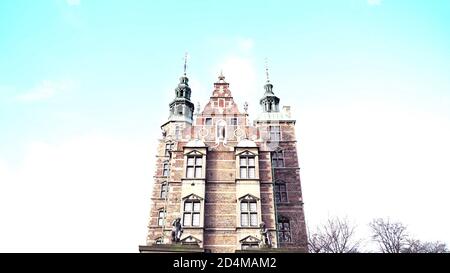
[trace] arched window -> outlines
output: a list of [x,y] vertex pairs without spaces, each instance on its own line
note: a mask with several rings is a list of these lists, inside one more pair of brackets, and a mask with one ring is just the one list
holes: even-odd
[[168,191],[168,183],[166,182],[164,182],[161,184],[160,197],[161,198],[165,199],[167,197]]
[[277,203],[289,202],[288,201],[287,194],[287,190],[286,183],[283,181],[277,181],[275,184],[275,198]]
[[242,200],[241,199],[240,206],[241,222],[241,226],[246,227],[254,227],[258,226],[258,218],[257,205],[257,201],[254,199],[250,198],[246,198]]
[[200,226],[200,215],[201,205],[200,200],[194,199],[188,199],[184,201],[184,205],[183,210],[184,208],[183,217],[183,225],[186,226]]
[[280,216],[278,220],[278,237],[280,242],[291,242],[292,240],[291,234],[290,221],[288,218]]

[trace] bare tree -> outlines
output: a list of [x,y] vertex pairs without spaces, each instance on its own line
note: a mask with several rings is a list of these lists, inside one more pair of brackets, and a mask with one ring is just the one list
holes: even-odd
[[361,241],[354,239],[355,235],[355,226],[351,226],[346,218],[342,219],[335,217],[336,218],[329,219],[327,223],[317,228],[315,233],[308,233],[308,243],[310,252],[315,253],[353,253],[358,252],[358,248]]
[[448,253],[449,251],[445,243],[439,241],[433,242],[422,242],[419,240],[412,239],[408,239],[408,246],[401,251],[404,253]]
[[408,241],[409,237],[407,233],[406,228],[402,223],[396,222],[392,222],[391,223],[389,219],[385,220],[380,218],[378,219],[374,219],[369,225],[373,231],[372,239],[378,243],[381,252],[386,253],[399,253],[408,246],[409,242]]

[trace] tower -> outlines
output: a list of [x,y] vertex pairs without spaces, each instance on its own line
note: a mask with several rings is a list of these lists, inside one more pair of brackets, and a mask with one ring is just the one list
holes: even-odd
[[[170,252],[174,251],[197,252],[282,251],[307,251],[306,233],[295,137],[295,120],[291,119],[289,107],[279,109],[280,99],[273,93],[273,87],[268,78],[268,70],[266,66],[267,81],[264,95],[260,102],[262,110],[252,125],[248,120],[247,107],[241,112],[233,97],[229,84],[222,72],[213,86],[212,95],[202,111],[198,111],[193,120],[194,107],[190,99],[191,93],[186,72],[180,79],[180,83],[175,90],[176,98],[169,106],[170,112],[168,120],[162,125],[163,135],[159,141],[149,226],[147,244],[139,247],[141,252]],[[177,225],[176,218],[181,224]]]

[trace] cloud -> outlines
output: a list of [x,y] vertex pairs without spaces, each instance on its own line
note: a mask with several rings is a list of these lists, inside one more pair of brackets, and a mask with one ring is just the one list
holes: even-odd
[[21,163],[13,164],[0,157],[0,217],[2,221],[2,231],[0,235],[0,252],[137,252],[137,244],[145,244],[151,191],[154,147],[152,142],[147,140],[131,140],[103,134],[87,134],[66,139],[57,143],[37,141],[28,144]]
[[368,232],[367,224],[375,217],[390,217],[407,225],[409,230],[420,239],[450,241],[449,233],[450,221],[446,218],[429,212],[439,208],[450,207],[450,202],[448,198],[450,176],[448,169],[450,162],[450,120],[445,117],[398,104],[363,101],[347,104],[332,104],[312,105],[307,109],[301,109],[302,113],[296,127],[300,131],[299,154],[301,165],[301,174],[304,197],[307,206],[305,210],[307,222],[314,225],[324,221],[328,216],[339,215],[357,221],[361,231]]
[[53,97],[58,93],[65,91],[72,85],[68,82],[43,81],[37,85],[27,92],[23,94],[16,97],[19,101],[38,101],[45,100],[49,99]]
[[372,6],[379,5],[381,4],[382,0],[367,0],[367,3]]
[[70,6],[77,6],[81,4],[81,2],[80,2],[81,0],[66,0],[66,3]]

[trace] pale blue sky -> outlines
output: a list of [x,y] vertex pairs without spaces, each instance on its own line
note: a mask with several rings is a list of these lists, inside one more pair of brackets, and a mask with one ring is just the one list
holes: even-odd
[[[314,224],[330,215],[346,214],[364,229],[371,217],[390,216],[406,223],[423,239],[450,241],[444,230],[450,230],[449,221],[428,212],[450,207],[448,197],[450,178],[448,172],[450,148],[450,1],[376,0],[308,1],[207,1],[6,0],[0,2],[0,177],[3,217],[10,220],[6,231],[16,231],[15,236],[0,237],[0,251],[11,249],[17,243],[30,241],[17,228],[29,222],[27,215],[33,214],[37,221],[48,219],[36,233],[45,233],[49,224],[55,240],[47,245],[49,250],[135,251],[137,244],[144,243],[156,139],[159,135],[159,125],[167,118],[168,106],[182,70],[184,52],[189,51],[188,75],[193,89],[193,101],[205,105],[218,72],[222,69],[240,106],[248,100],[252,115],[259,111],[259,99],[263,93],[265,56],[269,59],[271,81],[282,104],[292,106],[296,118],[307,218]],[[96,230],[87,229],[73,241],[74,248],[65,248],[58,244],[67,234],[61,230],[75,218],[79,224],[94,219]],[[97,214],[105,214],[98,200],[107,208],[111,206],[122,213],[97,218]],[[109,235],[119,233],[123,239],[119,245],[111,243]],[[55,206],[60,207],[61,221],[47,208]],[[91,201],[81,206],[66,203],[80,199]],[[3,205],[17,208],[6,212]],[[36,243],[47,242],[35,235]],[[126,225],[119,216],[129,217]],[[68,216],[66,211],[72,211],[76,216]],[[384,200],[384,206],[375,203]],[[35,209],[31,213],[28,204]]]

